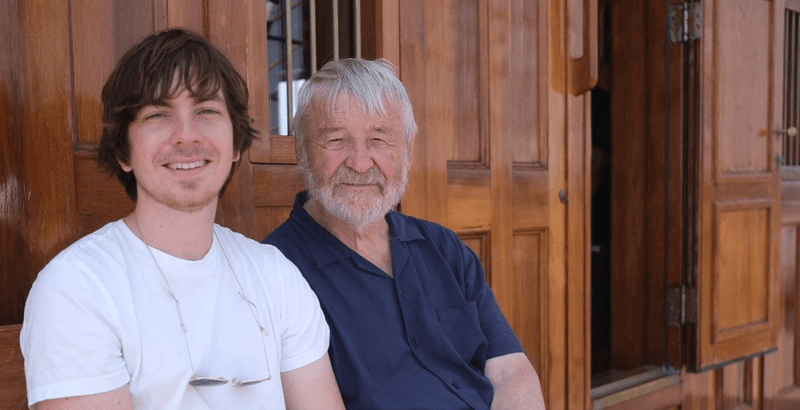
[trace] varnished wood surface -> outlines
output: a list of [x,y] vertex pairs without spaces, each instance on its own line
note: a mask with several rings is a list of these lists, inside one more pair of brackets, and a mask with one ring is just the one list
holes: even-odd
[[[401,78],[408,87],[420,127],[408,196],[401,206],[405,212],[438,221],[456,230],[486,263],[490,281],[541,376],[549,409],[589,408],[589,300],[587,258],[588,219],[589,109],[586,96],[569,97],[567,1],[488,0],[433,2],[383,0],[364,12],[375,12],[373,54],[389,57],[401,68]],[[0,167],[0,234],[3,256],[0,260],[0,324],[20,323],[29,285],[46,261],[81,235],[130,212],[133,207],[115,181],[100,174],[85,153],[99,139],[99,89],[116,59],[143,35],[165,27],[182,26],[202,32],[226,52],[251,86],[251,112],[256,128],[264,130],[269,121],[262,1],[246,0],[241,4],[214,0],[204,3],[176,0],[48,3],[38,0],[16,2],[0,2],[0,107]],[[740,408],[782,409],[797,405],[800,396],[796,328],[797,293],[788,291],[796,281],[797,261],[782,253],[781,329],[778,354],[700,374],[683,374],[677,405],[675,389],[625,404],[621,408],[685,409]],[[265,135],[242,164],[220,207],[220,221],[259,240],[285,219],[301,180],[295,170],[293,138]],[[739,192],[748,197],[773,195],[763,154],[771,148],[759,133],[754,142],[767,145],[751,150],[737,146],[716,151],[729,157],[708,162],[718,183],[715,198],[735,201]],[[775,216],[773,204],[754,212],[741,207],[722,217],[722,229],[748,229],[755,222],[762,237],[780,233],[784,246],[797,248],[796,226],[800,221],[800,197],[786,202],[783,229],[764,228],[764,218]],[[662,121],[654,92],[630,112],[646,119],[641,123],[628,123],[630,116],[617,120],[647,135],[630,150],[655,150],[660,140],[654,125]],[[646,53],[629,57],[651,61],[651,65],[633,68],[654,87],[659,85],[657,58],[663,47],[650,45],[626,51]],[[632,201],[657,205],[662,200],[631,177]],[[735,4],[758,18],[765,3],[779,9],[784,1],[740,0]],[[634,216],[635,226],[648,232],[663,230],[657,219]],[[705,2],[706,30],[712,30],[721,2]],[[755,309],[722,321],[735,327],[748,317],[757,318],[763,310]],[[637,341],[653,340],[653,322],[648,322],[635,337]],[[723,110],[701,113],[701,122],[718,121]],[[754,171],[739,184],[728,184],[750,165]],[[640,26],[624,36],[634,45],[644,29]],[[638,261],[648,266],[663,256],[649,253]],[[644,342],[640,358],[652,356],[653,344]],[[637,162],[657,169],[664,164],[638,157]],[[722,75],[704,71],[704,82],[723,79]],[[753,128],[719,123],[720,131]],[[770,24],[749,24],[740,30],[761,30]],[[763,33],[747,37],[754,42],[764,38]],[[659,293],[648,281],[642,289]],[[704,38],[727,35],[716,30]],[[769,256],[754,256],[759,265]],[[0,398],[9,397],[0,383]],[[744,75],[760,79],[761,71]],[[759,49],[746,42],[744,50]],[[750,89],[736,86],[737,94]],[[563,189],[567,204],[558,197]]]
[[17,325],[10,325],[8,326],[0,326],[0,410],[14,410],[27,409],[27,400],[23,357],[19,345],[19,335],[21,326]]
[[[700,305],[696,366],[703,367],[774,347],[777,327],[777,273],[780,205],[779,174],[775,164],[775,138],[771,136],[782,109],[778,106],[782,80],[782,6],[773,2],[738,0],[733,3],[704,2],[704,28],[700,66],[703,90],[701,104],[702,123],[700,145],[696,148],[701,158],[699,200],[699,259],[697,283]],[[738,87],[733,98],[732,87],[742,81],[749,83],[747,87]],[[753,25],[754,19],[763,23]]]

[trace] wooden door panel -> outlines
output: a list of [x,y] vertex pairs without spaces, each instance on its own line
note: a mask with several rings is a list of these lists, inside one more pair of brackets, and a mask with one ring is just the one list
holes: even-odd
[[723,180],[730,178],[740,179],[745,175],[773,180],[774,166],[774,139],[770,137],[779,118],[773,116],[774,107],[772,103],[774,80],[773,57],[776,52],[782,52],[782,48],[767,47],[773,38],[774,28],[773,24],[753,24],[754,21],[771,22],[776,11],[773,2],[758,0],[735,0],[728,2],[716,2],[713,13],[714,46],[717,50],[711,75],[715,79],[714,94],[716,115],[705,119],[713,122],[713,133],[717,135],[715,150],[717,178]]
[[800,356],[797,351],[800,346],[800,336],[798,332],[800,321],[800,304],[798,304],[800,268],[798,256],[800,252],[800,208],[796,204],[800,198],[792,187],[794,181],[784,181],[783,195],[781,240],[780,286],[781,319],[778,331],[777,344],[778,352],[764,357],[764,409],[771,410],[795,409],[800,403]]
[[[714,342],[720,342],[763,331],[752,327],[769,327],[768,286],[770,282],[770,238],[771,204],[758,202],[744,203],[739,202],[730,204],[718,204],[715,208],[716,219],[714,235],[716,239],[714,252],[716,256],[715,267],[713,274],[714,302],[716,316],[714,320]],[[739,236],[744,234],[749,236],[747,241],[738,240]]]
[[[564,189],[563,174],[552,173],[552,157],[563,158],[564,136],[554,124],[562,124],[565,100],[553,96],[567,89],[564,74],[550,82],[550,37],[564,33],[552,28],[560,6],[541,2],[497,0],[427,2],[419,0],[404,2],[399,11],[400,65],[401,78],[408,89],[419,127],[415,145],[409,188],[400,208],[403,212],[438,222],[454,230],[480,257],[499,303],[542,378],[544,391],[563,389],[557,394],[566,395],[559,379],[549,380],[551,362],[561,360],[557,356],[565,351],[562,335],[555,351],[549,349],[548,318],[552,308],[561,309],[565,295],[551,285],[552,260],[563,260],[565,241],[553,241],[553,235],[563,235],[565,214],[552,214],[553,198],[559,207],[556,185]],[[573,205],[580,209],[583,199],[577,192],[585,186],[576,183]],[[585,130],[579,116],[575,121],[581,124],[574,138],[581,138]],[[565,401],[564,395],[548,401],[557,407]],[[548,113],[552,111],[556,121],[548,123]],[[580,167],[584,157],[579,156],[575,166]],[[581,402],[589,389],[580,392]],[[554,375],[564,369],[553,369]]]
[[699,222],[696,233],[699,246],[699,259],[696,274],[699,299],[698,335],[692,366],[701,369],[774,349],[778,317],[777,268],[780,209],[779,176],[775,161],[775,129],[781,110],[777,103],[782,82],[782,6],[767,0],[736,0],[728,3],[717,0],[703,3],[704,25],[700,66],[701,100]]
[[70,27],[72,36],[72,60],[74,67],[73,79],[74,83],[74,95],[78,145],[99,143],[102,130],[102,106],[100,100],[100,95],[103,85],[117,62],[128,49],[143,38],[161,28],[165,28],[165,21],[159,21],[159,17],[166,14],[166,9],[157,11],[153,0],[117,1],[101,1],[82,0],[70,3],[72,20]]

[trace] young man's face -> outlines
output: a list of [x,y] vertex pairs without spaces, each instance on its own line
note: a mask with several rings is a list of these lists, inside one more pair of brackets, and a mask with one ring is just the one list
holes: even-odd
[[306,148],[308,165],[305,172],[309,173],[313,184],[309,188],[313,197],[319,199],[326,210],[338,218],[352,225],[363,226],[383,217],[401,198],[407,182],[410,159],[410,145],[406,138],[406,129],[401,110],[387,103],[387,117],[370,115],[351,98],[348,105],[343,98],[337,98],[333,113],[317,102],[312,102],[307,128]]
[[142,107],[129,127],[130,160],[128,164],[120,163],[125,171],[133,171],[137,181],[137,206],[159,204],[176,210],[195,211],[210,205],[215,207],[219,193],[231,170],[232,164],[239,159],[239,153],[233,153],[233,128],[221,90],[212,100],[199,101],[184,88],[177,97],[167,100],[161,105],[151,105]]

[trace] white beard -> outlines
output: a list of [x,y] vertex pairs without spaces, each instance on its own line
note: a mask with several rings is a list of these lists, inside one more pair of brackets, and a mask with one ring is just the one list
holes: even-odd
[[[357,231],[383,218],[401,199],[404,194],[408,181],[408,174],[410,166],[410,152],[404,157],[398,178],[388,182],[385,175],[375,165],[363,173],[359,173],[342,164],[334,173],[329,182],[322,184],[318,182],[307,163],[307,155],[301,153],[298,163],[309,191],[309,199],[317,198],[325,210]],[[380,187],[380,195],[375,195],[368,193],[359,194],[345,193],[337,189],[342,184],[374,184]]]

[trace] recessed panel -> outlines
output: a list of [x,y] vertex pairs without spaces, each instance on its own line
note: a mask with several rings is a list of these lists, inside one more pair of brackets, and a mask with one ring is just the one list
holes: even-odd
[[510,312],[505,312],[512,326],[515,330],[535,368],[541,369],[542,339],[542,321],[546,314],[543,296],[545,292],[544,285],[547,274],[547,230],[516,231],[513,236],[513,269],[508,279],[512,295],[505,300],[511,300],[513,304]]
[[79,1],[71,2],[72,57],[77,124],[77,141],[82,144],[95,144],[99,141],[102,129],[101,90],[117,62],[127,50],[143,38],[155,31],[154,0],[115,0],[113,1]]
[[[443,115],[434,121],[441,122],[443,134],[430,136],[434,138],[446,137],[448,141],[450,154],[448,159],[454,161],[483,162],[484,156],[485,137],[481,131],[481,99],[486,97],[481,95],[480,38],[480,2],[476,0],[445,0],[447,1],[426,2],[426,8],[433,19],[426,22],[432,29],[431,34],[441,36],[431,40],[437,43],[435,48],[429,48],[429,55],[441,64],[436,69],[436,75],[428,78],[438,83],[428,85],[441,91],[441,95],[429,97],[437,100],[441,106],[434,109],[443,111]],[[440,30],[446,26],[449,30]],[[438,54],[433,56],[431,52]]]
[[714,324],[715,340],[725,339],[725,333],[737,333],[743,331],[748,327],[766,322],[768,318],[769,276],[770,210],[766,207],[745,209],[717,208],[716,227],[714,290],[716,313]]
[[305,189],[305,185],[301,174],[295,165],[260,165],[253,164],[253,187],[254,205],[257,207],[292,206],[297,192],[301,191]]
[[731,0],[714,2],[715,23],[716,57],[713,78],[715,82],[716,106],[711,118],[716,121],[718,173],[721,177],[768,172],[774,137],[771,131],[775,121],[769,113],[772,108],[771,79],[774,50],[770,50],[770,34],[774,27],[768,24],[754,24],[754,22],[770,21],[771,8],[776,6],[770,1]]
[[478,229],[488,227],[492,220],[492,201],[490,177],[490,171],[486,169],[451,169],[448,173],[448,180],[446,196],[447,200],[447,225],[454,229]]
[[491,254],[490,233],[487,231],[472,231],[470,232],[459,232],[458,234],[462,241],[478,256],[485,271],[485,280],[490,286],[492,285],[491,276]]
[[[506,121],[504,128],[508,134],[508,140],[511,145],[511,160],[516,163],[544,163],[547,150],[547,141],[546,134],[542,132],[544,123],[540,115],[543,110],[540,94],[541,79],[546,77],[539,72],[540,57],[538,52],[540,24],[538,20],[538,9],[541,3],[532,1],[516,1],[509,3],[510,11],[507,24],[507,50],[500,50],[496,47],[490,47],[490,54],[493,61],[502,55],[507,72],[504,82],[509,88],[503,94],[503,110],[505,115],[501,117]],[[492,70],[492,75],[500,74]],[[492,116],[492,121],[497,120]]]
[[254,218],[256,226],[254,230],[253,229],[255,239],[261,241],[281,225],[288,218],[292,208],[291,206],[276,206],[274,207],[256,207],[254,210]]
[[135,204],[128,196],[121,184],[116,178],[105,175],[98,167],[96,160],[90,157],[75,156],[75,163],[76,203],[77,207],[79,236],[83,236],[98,229],[107,223],[121,218],[131,213],[135,209]]

